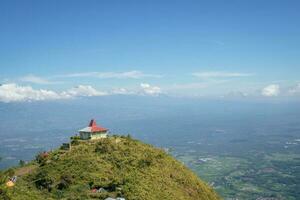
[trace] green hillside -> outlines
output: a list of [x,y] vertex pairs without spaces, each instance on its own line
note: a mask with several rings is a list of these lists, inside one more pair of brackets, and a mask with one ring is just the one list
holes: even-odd
[[[0,199],[32,200],[37,199],[42,199],[46,200],[55,199],[104,199],[107,197],[123,197],[127,200],[156,200],[160,199],[169,200],[214,200],[219,198],[215,192],[182,164],[174,159],[163,151],[154,147],[128,137],[118,137],[117,136],[95,141],[81,141],[73,138],[71,150],[56,150],[46,154],[39,155],[36,160],[22,167],[8,170],[1,173]],[[19,176],[14,187],[6,187],[7,178],[13,174]]]

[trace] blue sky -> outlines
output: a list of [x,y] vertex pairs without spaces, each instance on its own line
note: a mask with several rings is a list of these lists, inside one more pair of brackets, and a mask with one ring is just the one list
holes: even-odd
[[[78,86],[90,95],[119,93],[156,95],[163,94],[178,96],[212,96],[217,97],[229,95],[277,97],[282,96],[294,96],[300,94],[300,11],[300,2],[288,0],[284,1],[254,1],[187,1],[116,1],[112,0],[102,1],[45,1],[25,1],[1,0],[0,5],[0,78],[0,99],[6,99],[13,95],[28,95],[28,88],[37,95],[42,95],[41,89],[60,95],[63,91],[70,94],[70,90],[75,90],[82,95],[82,91],[78,92]],[[270,92],[265,94],[264,89]]]

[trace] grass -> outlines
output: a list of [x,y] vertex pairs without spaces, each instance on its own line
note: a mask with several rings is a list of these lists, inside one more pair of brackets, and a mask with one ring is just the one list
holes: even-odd
[[[18,180],[16,186],[12,188],[6,189],[2,186],[1,187],[5,194],[10,199],[23,200],[45,199],[49,200],[56,199],[104,199],[107,197],[124,197],[128,200],[153,200],[162,199],[169,200],[173,199],[182,200],[212,200],[219,199],[218,195],[206,184],[200,180],[194,173],[189,170],[181,163],[171,157],[162,150],[133,139],[129,137],[119,137],[115,136],[97,141],[73,141],[73,145],[70,151],[55,150],[45,157],[38,157],[39,164],[33,163],[21,168],[16,168],[15,173],[21,176]],[[101,188],[106,190],[100,193],[95,193],[91,190]]]

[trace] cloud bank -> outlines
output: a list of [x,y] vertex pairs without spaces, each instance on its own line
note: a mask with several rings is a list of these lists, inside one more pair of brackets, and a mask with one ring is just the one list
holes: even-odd
[[43,89],[38,90],[34,90],[32,87],[28,86],[19,86],[15,84],[4,84],[0,86],[0,101],[2,102],[6,102],[25,101],[30,101],[49,100],[57,99],[61,98],[59,94],[53,91],[49,90],[41,90]]
[[38,89],[34,89],[30,86],[20,86],[16,84],[12,83],[10,84],[6,84],[0,85],[0,102],[4,102],[9,103],[9,102],[36,101],[50,100],[67,99],[76,97],[93,96],[100,96],[107,95],[105,94],[107,93],[98,91],[91,86],[87,86],[81,85],[59,93],[51,90]]
[[85,85],[80,85],[78,86],[73,88],[65,92],[62,92],[62,96],[70,97],[87,96],[89,97],[94,96],[100,96],[109,95],[105,92],[99,91],[92,87],[93,86]]
[[35,89],[30,86],[21,86],[13,83],[6,84],[0,85],[0,102],[6,102],[4,103],[15,102],[26,102],[39,101],[52,100],[71,99],[77,97],[91,97],[100,96],[121,94],[122,95],[145,95],[156,96],[162,93],[161,88],[156,86],[152,86],[147,83],[141,83],[139,88],[136,90],[130,90],[123,88],[116,89],[109,92],[100,91],[96,89],[89,85],[81,85],[77,86],[65,91],[60,92],[56,92],[51,90],[39,89]]

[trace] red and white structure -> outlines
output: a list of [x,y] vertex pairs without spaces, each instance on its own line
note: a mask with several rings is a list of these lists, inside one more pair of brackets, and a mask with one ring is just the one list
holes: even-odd
[[96,124],[96,121],[93,119],[92,119],[89,124],[89,126],[80,130],[79,129],[80,138],[84,140],[90,140],[97,139],[106,138],[108,133],[108,129],[107,129]]

